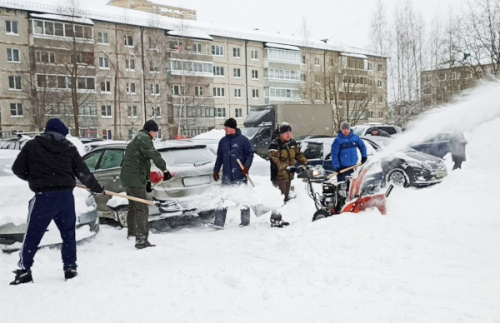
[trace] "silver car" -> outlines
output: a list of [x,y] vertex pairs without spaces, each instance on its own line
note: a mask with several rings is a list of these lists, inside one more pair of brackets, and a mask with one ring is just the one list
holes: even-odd
[[[213,180],[213,170],[216,158],[215,154],[206,145],[187,140],[170,140],[166,141],[154,141],[155,148],[159,151],[173,177],[168,181],[163,181],[162,173],[152,162],[151,173],[151,179],[154,190],[148,194],[148,199],[153,200],[171,201],[170,213],[161,213],[156,206],[149,206],[150,221],[160,220],[169,217],[192,215],[204,217],[209,217],[213,215],[213,207],[207,203],[206,198],[202,195],[219,184]],[[104,145],[95,148],[83,157],[85,162],[96,178],[106,190],[126,194],[120,179],[121,168],[127,143]],[[96,197],[98,205],[99,216],[113,219],[123,226],[127,226],[126,219],[126,207],[128,203],[124,198],[119,201],[110,201],[110,196]]]

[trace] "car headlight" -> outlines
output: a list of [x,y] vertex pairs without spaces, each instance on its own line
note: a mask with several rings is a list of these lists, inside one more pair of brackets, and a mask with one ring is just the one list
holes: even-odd
[[403,165],[404,168],[409,167],[417,168],[421,168],[424,166],[420,163],[412,160],[406,160],[404,164]]

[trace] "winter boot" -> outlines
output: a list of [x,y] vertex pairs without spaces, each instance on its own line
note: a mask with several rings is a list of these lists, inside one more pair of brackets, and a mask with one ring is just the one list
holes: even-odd
[[76,268],[68,268],[64,270],[64,275],[66,280],[71,279],[77,276],[78,274]]
[[282,215],[278,213],[273,212],[271,215],[271,220],[270,218],[271,223],[271,227],[278,227],[282,228],[283,226],[287,226],[290,224],[287,222],[282,220]]
[[19,269],[12,272],[16,274],[15,278],[16,279],[9,284],[11,285],[17,285],[26,283],[33,282],[31,271],[29,270],[28,270]]
[[138,249],[142,249],[150,247],[154,247],[157,245],[152,244],[146,239],[137,239],[136,241],[135,248]]

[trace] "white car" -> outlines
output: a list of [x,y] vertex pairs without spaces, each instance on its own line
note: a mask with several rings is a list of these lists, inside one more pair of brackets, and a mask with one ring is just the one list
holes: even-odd
[[[28,202],[35,195],[30,189],[27,182],[20,179],[14,175],[11,169],[14,162],[20,150],[0,150],[0,249],[6,252],[16,251],[21,248],[24,235],[26,231],[26,222],[28,214]],[[99,230],[99,222],[96,203],[93,197],[87,190],[79,189],[74,189],[76,216],[77,214],[76,235],[77,241],[84,240],[94,236]],[[54,222],[51,222],[40,244],[40,247],[57,245],[62,243],[59,232]]]

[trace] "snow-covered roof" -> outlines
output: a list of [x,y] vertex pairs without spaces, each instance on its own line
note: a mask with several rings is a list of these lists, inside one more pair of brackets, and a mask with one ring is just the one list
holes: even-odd
[[191,38],[207,40],[213,40],[213,39],[210,35],[205,32],[201,30],[187,29],[183,28],[183,29],[176,30],[172,30],[167,32],[168,35],[177,36],[187,37]]
[[[131,25],[146,27],[153,27],[168,30],[181,30],[185,28],[195,31],[203,32],[213,37],[218,37],[238,39],[267,43],[281,44],[299,47],[306,47],[318,49],[361,54],[378,57],[387,57],[368,50],[337,43],[326,43],[318,39],[308,38],[308,39],[298,36],[290,36],[257,30],[253,30],[231,27],[191,20],[183,20],[159,15],[147,12],[107,5],[100,5],[93,3],[88,3],[82,2],[79,8],[70,8],[74,14],[88,19]],[[37,12],[48,14],[52,13],[57,14],[61,14],[61,5],[57,5],[55,0],[0,0],[0,6],[7,8]]]
[[267,42],[269,43],[265,43],[265,47],[277,48],[282,49],[298,51],[300,51],[300,48],[295,46],[284,45],[282,44],[271,43]]
[[81,24],[94,25],[93,21],[90,19],[82,17],[76,17],[63,15],[55,14],[40,14],[32,13],[31,12],[30,17],[48,20],[53,20],[69,22],[77,23]]

